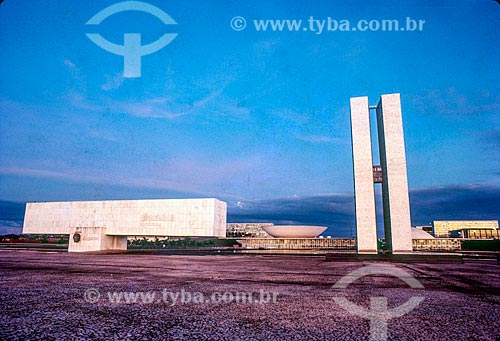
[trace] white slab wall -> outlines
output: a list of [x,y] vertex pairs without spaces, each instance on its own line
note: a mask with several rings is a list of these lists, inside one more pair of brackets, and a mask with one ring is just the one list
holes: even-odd
[[90,201],[27,203],[23,228],[23,233],[30,234],[70,234],[74,228],[93,227],[106,227],[106,235],[163,236],[174,236],[178,237],[187,236],[218,237],[226,237],[226,218],[227,206],[225,202],[211,198],[209,199],[178,199],[134,200]]

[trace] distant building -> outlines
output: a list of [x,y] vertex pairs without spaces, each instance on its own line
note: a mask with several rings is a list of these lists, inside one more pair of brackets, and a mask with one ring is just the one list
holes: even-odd
[[434,239],[434,238],[431,234],[427,232],[422,229],[414,228],[411,229],[412,235],[412,240],[419,239],[417,240],[430,239]]
[[280,238],[241,238],[242,248],[247,249],[262,249],[271,250],[275,249],[284,250],[324,250],[328,249],[349,250],[356,250],[356,240],[352,238]]
[[229,238],[272,238],[269,234],[262,229],[262,227],[267,226],[273,226],[273,223],[227,223],[226,226],[226,237]]
[[434,238],[432,239],[413,239],[412,242],[413,251],[446,251],[450,252],[455,251],[461,251],[461,242],[459,239],[445,238]]
[[167,236],[127,236],[127,241],[134,241],[141,240],[154,241],[158,240],[159,241],[169,240],[170,238]]
[[460,221],[449,220],[447,221],[433,221],[433,233],[435,237],[441,237],[448,238],[450,235],[450,231],[458,230],[479,229],[499,229],[498,220],[468,220]]
[[463,229],[450,231],[450,237],[453,238],[476,239],[500,239],[500,230],[498,229],[482,228],[484,229]]
[[426,232],[431,234],[433,233],[433,229],[432,225],[419,225],[414,227],[417,229],[422,230]]

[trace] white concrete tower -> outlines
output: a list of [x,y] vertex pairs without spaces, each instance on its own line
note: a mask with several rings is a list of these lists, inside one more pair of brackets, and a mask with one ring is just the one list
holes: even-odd
[[393,253],[403,253],[412,252],[411,224],[406,160],[401,106],[399,94],[389,94],[387,95],[382,95],[377,107],[377,118],[380,158],[382,169],[382,188],[385,237]]
[[351,133],[354,174],[355,206],[357,241],[357,249],[358,253],[368,253],[377,254],[377,248],[376,216],[374,191],[373,170],[372,151],[368,97],[357,97],[350,99],[351,113]]
[[412,242],[408,187],[401,107],[399,94],[381,95],[377,110],[378,139],[380,151],[380,166],[374,166],[372,159],[372,147],[370,131],[370,121],[368,97],[358,97],[350,99],[351,111],[351,126],[355,195],[357,242],[358,253],[377,253],[376,216],[375,209],[374,182],[382,182],[384,222],[385,237],[393,253],[405,253],[412,252]]

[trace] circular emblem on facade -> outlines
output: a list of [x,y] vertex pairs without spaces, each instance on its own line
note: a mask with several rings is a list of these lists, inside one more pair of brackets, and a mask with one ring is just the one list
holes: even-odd
[[81,240],[81,235],[79,233],[75,233],[73,236],[73,240],[76,244],[77,243]]

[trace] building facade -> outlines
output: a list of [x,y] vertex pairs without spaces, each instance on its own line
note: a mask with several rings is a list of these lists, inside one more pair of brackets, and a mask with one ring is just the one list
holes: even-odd
[[450,237],[450,231],[456,230],[471,229],[499,229],[498,220],[448,220],[444,221],[433,221],[433,233],[435,237],[446,238]]
[[493,229],[485,228],[483,229],[469,229],[453,230],[449,232],[451,238],[475,239],[500,239],[500,229]]
[[316,249],[320,250],[324,249],[337,250],[356,250],[356,240],[349,238],[342,239],[336,238],[244,238],[240,240],[243,248],[247,249],[286,250],[297,250]]
[[270,238],[271,236],[261,228],[267,226],[273,226],[273,223],[227,223],[226,228],[226,237],[229,238]]
[[226,237],[226,215],[227,207],[226,203],[216,199],[179,199],[133,200],[89,201],[63,202],[27,203],[23,228],[23,234],[70,234],[69,251],[126,250],[127,236],[165,236],[178,237],[189,236],[212,237]]
[[461,251],[461,241],[457,239],[446,238],[436,238],[434,239],[413,239],[412,242],[414,251],[442,251],[446,252]]

